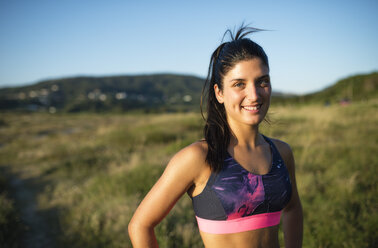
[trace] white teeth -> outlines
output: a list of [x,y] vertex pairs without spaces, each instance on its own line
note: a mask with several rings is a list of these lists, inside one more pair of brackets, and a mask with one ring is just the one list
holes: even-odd
[[260,107],[260,105],[256,106],[252,106],[254,107],[250,106],[244,106],[243,108],[247,110],[258,110]]

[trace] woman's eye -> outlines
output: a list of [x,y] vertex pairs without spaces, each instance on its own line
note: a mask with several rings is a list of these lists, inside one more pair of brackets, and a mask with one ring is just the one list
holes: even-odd
[[236,87],[240,87],[244,86],[244,83],[240,82],[233,85]]
[[261,81],[260,84],[261,87],[265,87],[269,86],[270,82],[268,81]]

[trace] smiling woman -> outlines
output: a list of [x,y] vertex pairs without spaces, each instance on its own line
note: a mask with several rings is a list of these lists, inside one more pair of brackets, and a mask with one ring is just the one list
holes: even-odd
[[192,198],[193,206],[202,239],[206,247],[279,247],[278,230],[282,213],[285,243],[285,247],[301,247],[303,218],[301,205],[296,185],[293,155],[290,146],[282,141],[266,137],[259,132],[259,125],[264,119],[269,109],[271,92],[268,59],[262,47],[244,36],[259,30],[242,26],[234,37],[230,31],[231,41],[223,43],[213,52],[210,62],[208,77],[205,84],[207,104],[206,124],[204,128],[204,140],[196,142],[179,151],[170,161],[163,174],[141,203],[129,224],[129,234],[134,247],[158,247],[154,232],[154,228],[168,213],[178,200],[185,192]]

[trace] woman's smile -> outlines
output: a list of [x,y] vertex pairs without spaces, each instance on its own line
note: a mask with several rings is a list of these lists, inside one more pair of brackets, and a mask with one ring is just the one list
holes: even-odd
[[259,109],[261,108],[261,104],[252,106],[250,105],[242,106],[243,109],[249,112],[254,113],[258,113]]

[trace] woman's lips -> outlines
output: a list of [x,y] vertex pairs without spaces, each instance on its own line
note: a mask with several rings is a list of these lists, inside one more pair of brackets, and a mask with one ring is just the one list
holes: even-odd
[[260,105],[250,105],[242,106],[242,108],[248,111],[252,112],[256,112],[260,109],[262,104],[258,104]]

